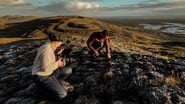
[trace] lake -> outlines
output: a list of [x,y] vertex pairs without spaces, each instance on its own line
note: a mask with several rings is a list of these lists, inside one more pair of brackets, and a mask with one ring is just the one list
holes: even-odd
[[143,26],[144,29],[158,30],[165,33],[180,34],[185,34],[185,24],[180,23],[176,23],[164,22],[165,23],[157,24],[148,24],[150,23],[145,24],[141,23],[143,24],[138,24],[142,26]]

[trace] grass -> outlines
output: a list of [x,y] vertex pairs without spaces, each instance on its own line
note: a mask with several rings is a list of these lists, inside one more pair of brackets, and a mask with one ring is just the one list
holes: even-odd
[[169,77],[168,75],[165,79],[165,84],[170,85],[176,85],[180,84],[180,80],[175,77],[171,75]]
[[44,39],[42,38],[0,38],[0,45],[10,44],[13,43],[21,41],[27,41],[31,40]]
[[[86,46],[86,41],[91,33],[95,31],[101,31],[102,29],[106,29],[110,31],[111,45],[112,48],[116,48],[132,52],[141,52],[144,54],[155,54],[155,56],[167,58],[169,57],[176,58],[185,58],[185,44],[183,41],[181,42],[177,40],[183,40],[183,36],[177,37],[179,36],[171,36],[171,34],[165,34],[147,30],[143,30],[139,28],[127,27],[121,27],[107,23],[99,21],[96,20],[91,18],[75,17],[62,17],[58,17],[44,18],[37,20],[30,21],[12,25],[13,27],[9,27],[9,29],[0,30],[0,43],[1,45],[26,40],[41,39],[45,37],[47,35],[39,28],[42,27],[46,28],[48,32],[55,32],[59,34],[65,40],[63,41],[70,40],[74,40],[76,45]],[[21,34],[25,34],[29,36],[25,38],[23,38],[18,35],[23,35]],[[17,29],[17,32],[13,31]],[[32,37],[28,38],[30,35]],[[4,22],[1,23],[4,25]],[[84,28],[84,27],[88,27],[89,28]],[[8,35],[11,34],[10,36]]]

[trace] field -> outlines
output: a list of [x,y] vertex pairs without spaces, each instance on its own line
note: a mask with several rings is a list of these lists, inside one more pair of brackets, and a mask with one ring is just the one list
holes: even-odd
[[100,31],[103,29],[109,30],[111,40],[111,44],[112,48],[132,52],[139,52],[145,54],[150,54],[154,55],[158,57],[167,58],[180,58],[185,59],[185,34],[178,34],[164,33],[159,31],[153,30],[145,29],[139,24],[146,23],[155,24],[159,24],[163,22],[185,23],[184,19],[146,19],[128,18],[113,18],[109,17],[103,18],[92,18],[77,16],[63,16],[49,17],[41,18],[32,16],[24,17],[20,16],[8,17],[7,16],[0,19],[0,45],[3,46],[7,44],[11,44],[16,42],[20,42],[30,41],[37,39],[46,39],[48,34],[45,32],[55,32],[61,34],[64,39],[68,39],[75,40],[77,45],[86,46],[86,40],[91,32],[96,31]]
[[[172,18],[170,19],[159,19],[161,18],[155,19],[151,19],[133,18],[124,18],[116,17],[112,17],[110,18],[98,18],[102,21],[103,21],[121,26],[123,26],[135,31],[140,32],[140,34],[142,34],[141,31],[144,34],[150,37],[154,37],[156,39],[160,41],[156,42],[158,41],[153,41],[148,45],[144,42],[143,43],[145,44],[134,44],[135,46],[151,52],[154,53],[164,56],[174,56],[180,58],[185,58],[185,34],[180,34],[164,33],[160,31],[156,30],[144,29],[143,26],[139,25],[140,24],[149,24],[158,25],[164,23],[176,23],[185,24],[185,19],[181,18],[177,19]],[[185,27],[183,27],[183,30],[185,30]],[[142,41],[147,41],[148,40],[144,40]],[[144,33],[149,33],[147,34]]]

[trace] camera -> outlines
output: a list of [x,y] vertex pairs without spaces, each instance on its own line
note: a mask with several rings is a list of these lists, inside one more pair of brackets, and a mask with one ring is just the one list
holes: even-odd
[[[64,44],[63,44],[57,48],[54,53],[55,53],[56,59],[57,60],[60,58],[62,58],[63,63],[64,61],[64,65],[65,65],[69,63],[70,54],[72,50],[73,49]],[[59,53],[62,48],[64,50],[60,53]]]

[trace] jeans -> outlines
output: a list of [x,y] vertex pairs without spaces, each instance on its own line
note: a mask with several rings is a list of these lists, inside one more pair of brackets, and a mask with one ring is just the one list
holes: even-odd
[[67,96],[67,92],[64,88],[62,84],[59,82],[64,80],[72,74],[72,68],[68,67],[63,67],[63,68],[55,70],[53,74],[49,76],[34,76],[35,78],[34,77],[34,82],[35,82],[37,87],[36,92],[38,96],[36,96],[40,98],[49,99],[60,100]]

